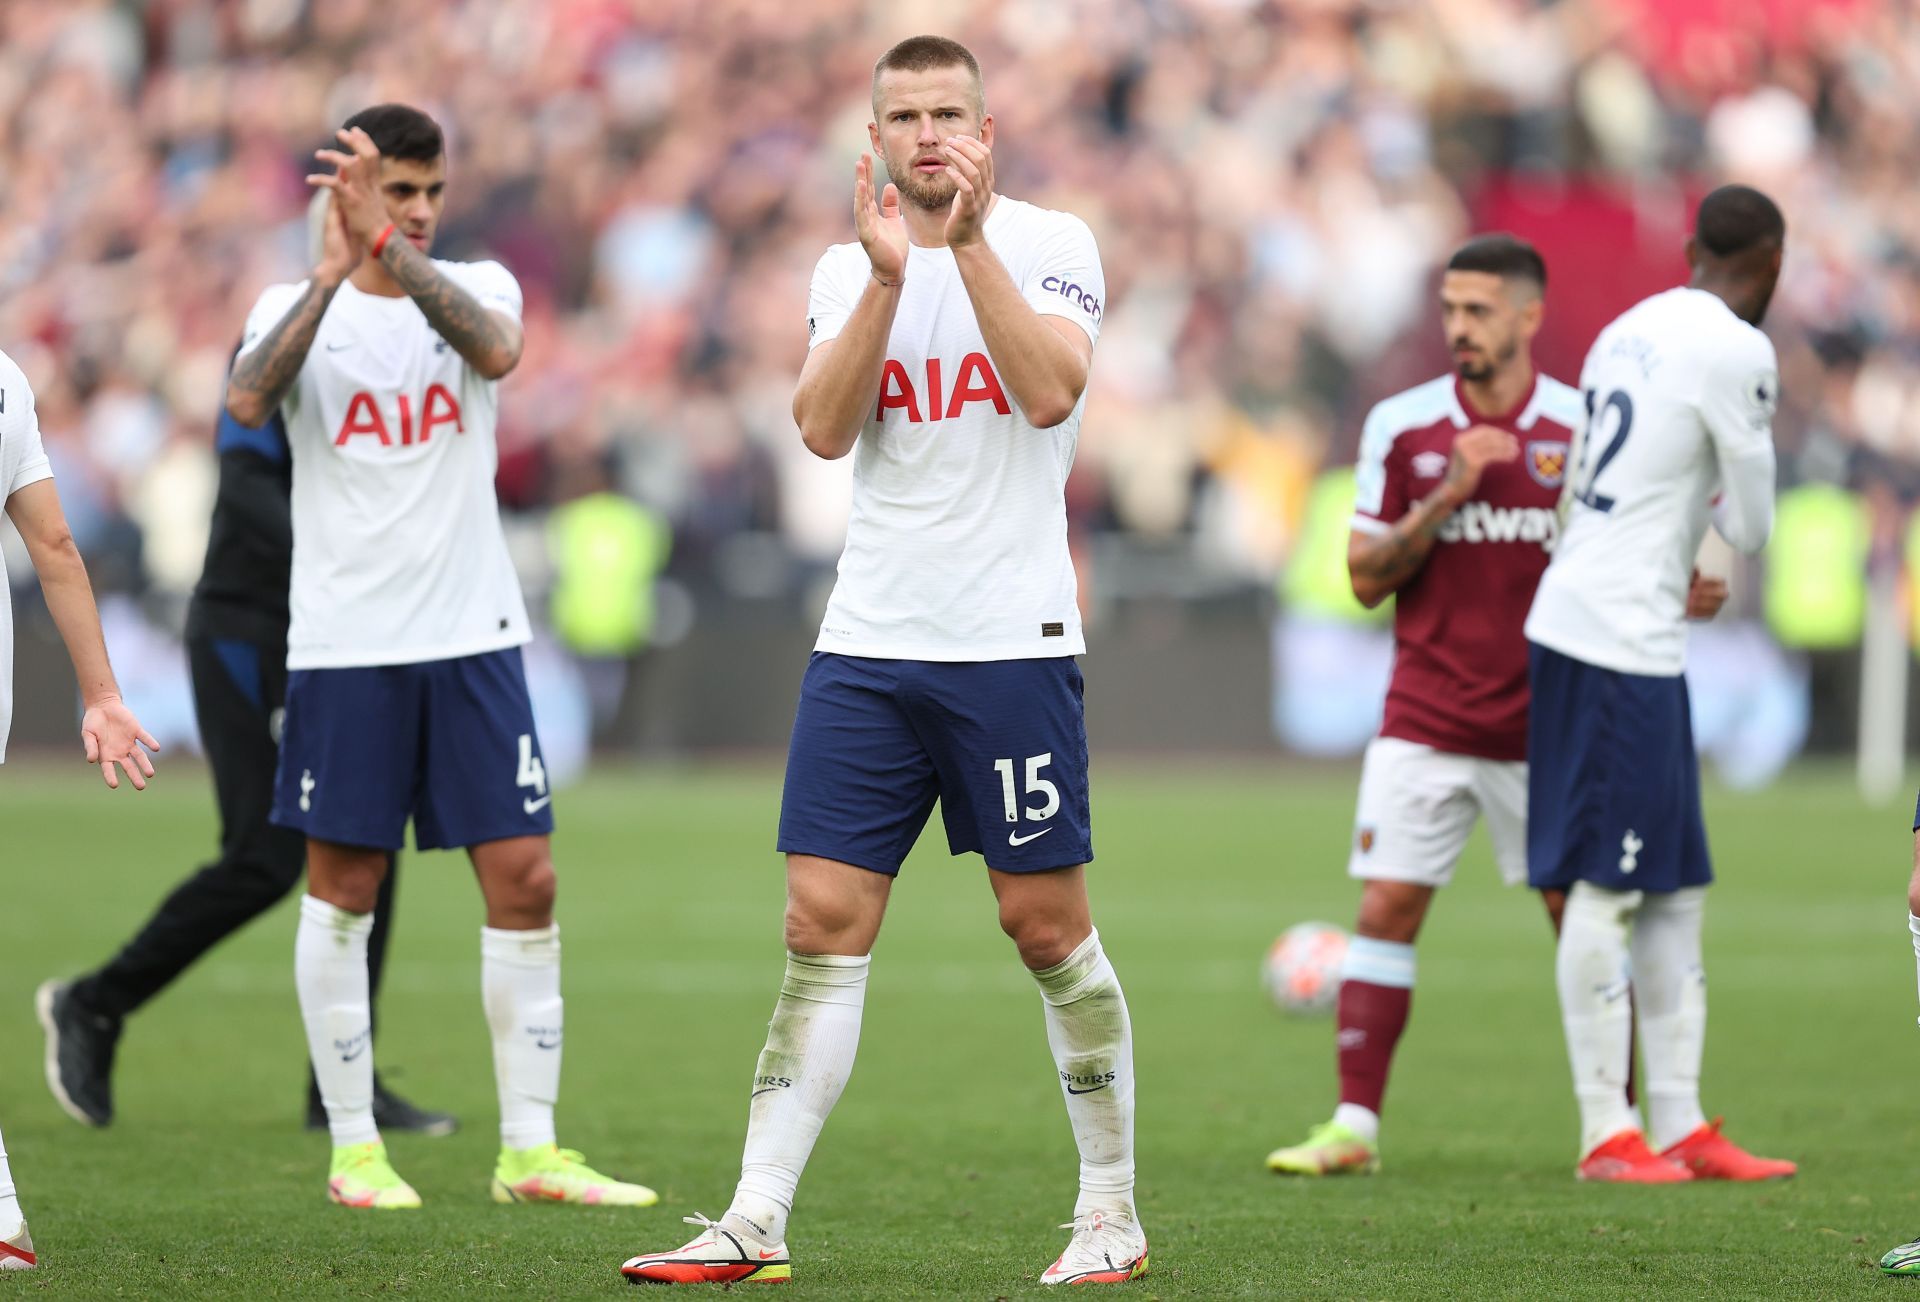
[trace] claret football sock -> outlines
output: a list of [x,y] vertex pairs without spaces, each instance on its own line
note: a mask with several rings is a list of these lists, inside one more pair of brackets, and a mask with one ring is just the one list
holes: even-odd
[[1587,1154],[1619,1132],[1638,1129],[1638,1120],[1625,1098],[1630,1026],[1628,961],[1630,922],[1643,897],[1637,892],[1605,891],[1578,882],[1568,897],[1556,960],[1556,976],[1582,1129],[1581,1154]]
[[1377,1141],[1382,1106],[1393,1054],[1408,1019],[1416,969],[1414,946],[1357,935],[1350,943],[1343,964],[1337,1006],[1337,1048],[1341,1103],[1334,1118],[1371,1143]]
[[739,1185],[727,1215],[744,1221],[757,1237],[769,1243],[782,1242],[799,1178],[826,1119],[844,1089],[856,1057],[870,957],[789,954],[782,986],[752,1084],[749,1121]]
[[1133,1147],[1135,1098],[1130,1019],[1124,996],[1113,968],[1104,953],[1096,929],[1060,964],[1032,973],[1043,995],[1046,1027],[1080,1157],[1080,1193],[1075,1209],[1075,1219],[1097,1212],[1133,1214],[1135,1168]]
[[373,1056],[367,954],[373,914],[356,915],[309,895],[302,897],[295,947],[296,986],[315,1076],[327,1111],[329,1128],[335,1147],[372,1143],[380,1138],[373,1118]]
[[560,983],[561,950],[557,923],[543,928],[522,931],[481,928],[483,1003],[492,1039],[503,1149],[523,1150],[555,1143],[554,1111],[559,1087],[564,1022]]
[[1634,923],[1631,947],[1634,996],[1646,1066],[1646,1100],[1648,1127],[1654,1149],[1664,1150],[1697,1131],[1706,1121],[1698,1095],[1706,1022],[1706,987],[1701,953],[1705,887],[1693,887],[1666,894],[1647,894]]

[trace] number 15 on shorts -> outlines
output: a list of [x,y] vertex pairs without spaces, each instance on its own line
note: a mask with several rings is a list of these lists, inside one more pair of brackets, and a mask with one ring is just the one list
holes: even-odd
[[[1053,763],[1053,754],[1049,752],[1024,758],[1024,793],[1027,803],[1022,803],[1021,794],[1016,788],[1016,760],[1012,758],[997,759],[993,765],[1001,780],[1006,822],[1017,823],[1023,814],[1030,821],[1045,821],[1052,818],[1059,810],[1061,802],[1060,793],[1054,783],[1041,776],[1041,771]],[[1037,798],[1040,804],[1029,803]]]

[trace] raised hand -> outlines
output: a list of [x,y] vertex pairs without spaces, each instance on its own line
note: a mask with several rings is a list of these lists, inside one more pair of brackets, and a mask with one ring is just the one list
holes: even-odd
[[364,255],[364,249],[349,233],[342,211],[331,195],[327,195],[321,258],[314,268],[315,279],[328,284],[337,284],[345,280],[358,266]]
[[136,790],[143,790],[155,771],[147,752],[157,752],[160,748],[156,739],[147,731],[119,697],[113,695],[87,707],[80,725],[87,762],[100,765],[105,783],[111,789],[118,789],[119,781],[116,765],[123,770]]
[[909,244],[906,228],[900,212],[900,201],[897,187],[889,181],[876,202],[873,182],[873,162],[870,154],[863,154],[856,165],[856,182],[854,198],[854,216],[858,237],[869,258],[875,276],[891,285],[901,284],[905,276]]
[[991,150],[978,139],[967,136],[953,136],[942,147],[949,161],[947,172],[955,181],[957,189],[944,229],[945,238],[949,247],[961,247],[982,238],[984,221],[993,197],[993,166]]
[[377,147],[363,129],[339,130],[336,134],[346,150],[324,149],[315,151],[316,158],[335,167],[334,174],[311,174],[306,178],[308,185],[331,190],[337,210],[342,214],[346,231],[358,249],[366,250],[389,223],[390,219],[379,191],[380,155]]
[[1466,502],[1477,489],[1483,470],[1493,463],[1514,461],[1520,454],[1519,442],[1511,432],[1490,426],[1478,425],[1460,434],[1453,443],[1448,469],[1442,488],[1456,505]]
[[1723,578],[1702,575],[1698,569],[1693,569],[1691,576],[1686,606],[1686,617],[1691,620],[1705,621],[1715,618],[1729,597],[1730,589],[1728,582]]

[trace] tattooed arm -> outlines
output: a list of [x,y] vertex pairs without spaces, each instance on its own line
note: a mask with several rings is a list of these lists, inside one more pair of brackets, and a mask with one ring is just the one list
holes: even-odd
[[290,392],[311,347],[322,318],[340,282],[325,282],[315,273],[296,302],[257,345],[237,359],[230,376],[226,398],[226,410],[239,424],[257,428],[267,421]]
[[1355,596],[1368,608],[1376,607],[1419,572],[1434,547],[1440,529],[1447,519],[1474,495],[1484,468],[1495,461],[1510,461],[1519,454],[1518,442],[1511,433],[1488,426],[1477,426],[1456,437],[1450,457],[1448,473],[1440,486],[1405,512],[1391,527],[1378,534],[1356,530],[1350,534],[1348,552],[1350,579]]
[[433,328],[485,379],[499,379],[512,371],[520,359],[524,336],[520,324],[506,313],[487,309],[469,292],[437,268],[429,257],[407,240],[396,236],[387,242],[379,259],[391,276],[419,306]]
[[266,423],[290,392],[309,351],[333,295],[361,260],[339,212],[333,209],[325,220],[320,258],[297,301],[255,346],[236,358],[230,374],[226,400],[227,413],[243,425],[256,428]]

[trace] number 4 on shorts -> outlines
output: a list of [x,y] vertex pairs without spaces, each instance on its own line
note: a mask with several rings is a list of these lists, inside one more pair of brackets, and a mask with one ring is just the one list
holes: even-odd
[[995,760],[994,767],[1000,776],[1003,792],[1006,822],[1017,823],[1022,813],[1031,821],[1044,821],[1053,817],[1061,805],[1060,793],[1054,783],[1039,776],[1040,770],[1052,764],[1053,754],[1049,752],[1025,758],[1025,790],[1028,797],[1043,795],[1044,803],[1038,808],[1028,807],[1023,810],[1019,805],[1015,784],[1015,761],[1011,758]]
[[[547,779],[542,761],[534,752],[532,734],[521,734],[518,740],[519,758],[516,785],[522,788],[531,788],[539,797],[546,797],[548,793]],[[532,807],[527,812],[535,812],[544,801],[527,801]]]

